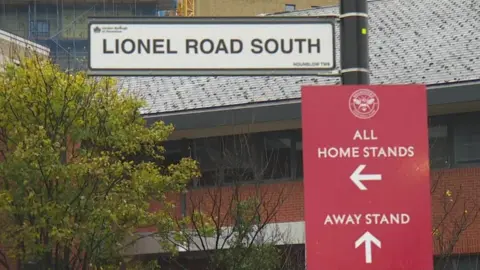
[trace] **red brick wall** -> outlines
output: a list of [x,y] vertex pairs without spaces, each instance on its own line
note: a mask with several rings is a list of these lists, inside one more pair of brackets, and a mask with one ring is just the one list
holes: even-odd
[[[480,168],[467,168],[465,169],[453,169],[437,171],[432,171],[431,175],[432,181],[432,217],[435,230],[434,242],[436,247],[435,253],[448,252],[448,248],[454,244],[454,253],[480,253]],[[269,194],[263,199],[266,205],[273,206],[282,198],[286,199],[274,210],[276,214],[272,222],[286,222],[303,221],[303,182],[295,181],[255,186],[246,186],[238,189],[239,196],[245,197],[252,193]],[[231,209],[229,196],[233,193],[231,187],[203,189],[191,191],[187,196],[187,211],[200,207],[203,212],[214,210],[212,215],[219,213],[220,218],[226,218],[222,226],[230,225],[232,220],[228,220],[228,209]],[[454,236],[460,231],[460,237],[458,241],[451,241],[457,237]],[[266,212],[264,208],[262,213],[270,215],[272,211]],[[443,247],[437,243],[443,238]]]
[[[438,238],[443,238],[446,246],[454,239],[451,228],[463,224],[469,224],[465,229],[453,229],[453,233],[461,231],[459,239],[455,244],[454,253],[480,253],[480,214],[476,215],[480,208],[480,168],[466,168],[464,169],[453,169],[438,171],[432,171],[431,175],[432,181],[432,215],[434,227],[438,229],[434,241],[436,248],[435,253],[439,255],[442,251]],[[271,207],[277,207],[272,222],[286,222],[303,221],[303,184],[300,180],[255,186],[246,186],[238,189],[239,197],[246,198],[251,194],[258,193],[262,194],[263,213]],[[230,201],[230,197],[235,189],[227,186],[220,189],[200,189],[191,191],[186,195],[187,203],[187,211],[200,206],[202,211],[212,210],[212,206],[219,211],[221,217],[227,217]],[[167,198],[176,204],[175,214],[179,215],[181,210],[180,195],[171,193]],[[150,210],[155,211],[162,206],[152,201]],[[139,231],[151,231],[155,228],[140,228]],[[226,219],[224,226],[231,224],[231,220]]]
[[[165,201],[169,204],[168,209],[172,206],[175,206],[169,210],[170,214],[173,216],[181,217],[181,208],[180,195],[178,194],[174,194],[170,193],[172,194],[167,194]],[[154,212],[155,211],[159,211],[157,210],[162,209],[162,205],[160,202],[156,201],[152,201],[151,203],[150,201],[150,211]],[[137,232],[152,232],[156,230],[157,229],[153,226],[148,226],[150,227],[145,227],[137,229]]]
[[433,223],[437,231],[434,232],[435,250],[437,254],[442,252],[442,247],[438,244],[443,237],[444,247],[448,247],[453,239],[457,239],[454,234],[461,232],[458,240],[454,246],[453,253],[480,253],[480,168],[467,168],[463,169],[454,169],[432,172],[432,201]]
[[285,182],[257,185],[251,185],[240,187],[227,187],[192,190],[186,195],[187,205],[187,212],[189,213],[194,209],[206,212],[210,209],[215,211],[208,215],[227,219],[225,226],[231,224],[231,220],[228,222],[229,210],[235,210],[235,201],[243,200],[256,194],[262,199],[255,204],[259,206],[259,211],[262,217],[267,218],[273,222],[297,221],[303,219],[303,192],[301,182]]

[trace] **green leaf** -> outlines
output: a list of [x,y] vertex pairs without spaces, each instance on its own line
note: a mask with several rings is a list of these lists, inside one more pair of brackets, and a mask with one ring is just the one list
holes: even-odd
[[[160,233],[169,233],[174,227],[166,194],[183,190],[186,183],[199,174],[196,161],[186,159],[165,169],[161,165],[163,150],[161,145],[173,131],[173,127],[160,121],[148,127],[140,112],[144,101],[116,87],[116,81],[111,78],[89,78],[83,72],[68,74],[48,60],[34,57],[22,58],[19,65],[8,64],[0,73],[0,142],[6,142],[0,146],[5,158],[0,164],[0,213],[2,229],[0,235],[0,242],[10,247],[10,255],[24,261],[37,261],[44,269],[53,268],[54,257],[67,267],[71,263],[80,263],[79,259],[86,255],[86,264],[105,269],[118,265],[128,236],[140,226],[154,225]],[[149,203],[152,198],[167,206],[155,213],[150,212]],[[72,259],[64,258],[67,253]]]

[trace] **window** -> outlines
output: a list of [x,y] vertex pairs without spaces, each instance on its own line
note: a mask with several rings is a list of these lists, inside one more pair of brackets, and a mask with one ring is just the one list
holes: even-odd
[[[301,129],[266,132],[229,136],[194,139],[192,157],[199,161],[202,176],[194,182],[194,186],[209,186],[242,182],[247,183],[254,181],[288,179],[296,180],[303,178],[303,157],[302,134]],[[429,147],[431,168],[446,168],[459,164],[465,166],[476,166],[475,162],[480,164],[480,124],[476,124],[480,114],[473,113],[458,115],[446,115],[430,117],[429,126]],[[190,155],[187,143],[179,143],[182,141],[175,141],[165,143],[167,149],[166,158],[166,164],[178,162],[181,158]]]
[[471,163],[480,163],[480,125],[471,123],[463,123],[461,124],[456,124],[454,130],[455,162],[460,164]]
[[258,175],[258,158],[256,157],[255,146],[252,138],[254,135],[243,134],[245,135],[239,135],[219,137],[201,138],[195,140],[195,153],[194,157],[199,163],[202,176],[194,185],[195,187],[204,186],[213,186],[219,184],[229,184],[245,182],[250,182],[256,179],[261,179],[262,177]]
[[259,180],[260,177],[258,173],[258,165],[253,141],[252,136],[245,134],[239,135],[229,136],[222,138],[223,151],[222,152],[222,162],[224,170],[224,182],[229,183],[250,182],[254,180]]
[[451,270],[464,270],[479,269],[480,261],[480,257],[475,254],[470,255],[463,255],[443,257],[439,256],[434,256],[434,269]]
[[451,166],[477,166],[480,162],[480,124],[477,123],[480,117],[480,113],[474,112],[472,113],[467,113],[446,115],[430,117],[429,132],[430,154],[432,168],[445,168]]
[[163,17],[167,16],[168,12],[167,10],[157,10],[157,14],[155,14],[159,17]]
[[[193,156],[199,163],[202,176],[194,182],[194,187],[205,186],[212,186],[220,184],[247,183],[271,179],[284,179],[301,178],[303,174],[302,149],[301,138],[301,129],[296,130],[292,130],[273,132],[267,132],[195,139],[193,150],[194,154]],[[177,150],[177,159],[180,157]]]
[[163,165],[166,167],[170,165],[171,164],[177,164],[183,158],[188,156],[188,153],[186,153],[185,144],[188,143],[186,140],[176,140],[174,141],[168,141],[164,143],[165,152],[164,155],[165,160],[163,161]]
[[30,32],[33,36],[40,37],[48,37],[50,32],[49,26],[49,22],[46,20],[38,20],[34,21],[30,21]]
[[285,7],[285,11],[289,12],[297,10],[296,9],[296,5],[292,4],[286,4]]
[[449,162],[450,146],[448,138],[448,130],[447,125],[437,125],[429,127],[429,138],[430,156],[431,168],[444,168],[449,166]]
[[302,136],[301,129],[299,129],[295,134],[295,174],[296,178],[303,178],[303,153]]
[[291,162],[293,154],[292,151],[293,144],[292,139],[292,132],[288,131],[283,131],[279,132],[273,132],[265,134],[262,152],[263,153],[262,158],[263,169],[264,173],[263,172],[264,179],[272,179],[291,178],[291,170],[292,166]]
[[195,140],[195,154],[194,156],[199,165],[202,175],[194,184],[195,187],[202,186],[213,186],[219,183],[221,174],[221,158],[222,154],[221,145],[221,140],[217,137],[212,138],[203,138]]

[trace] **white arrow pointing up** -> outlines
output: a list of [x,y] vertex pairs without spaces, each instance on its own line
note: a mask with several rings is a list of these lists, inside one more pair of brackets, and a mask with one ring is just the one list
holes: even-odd
[[380,174],[361,174],[361,172],[365,169],[366,165],[362,164],[357,167],[357,169],[351,174],[350,178],[355,185],[361,190],[368,190],[362,182],[363,181],[377,181],[382,180],[382,175]]
[[360,238],[356,240],[355,244],[355,248],[357,248],[363,244],[364,242],[365,244],[365,262],[368,264],[372,263],[372,243],[378,247],[379,248],[381,248],[381,241],[374,236],[369,232],[367,230]]

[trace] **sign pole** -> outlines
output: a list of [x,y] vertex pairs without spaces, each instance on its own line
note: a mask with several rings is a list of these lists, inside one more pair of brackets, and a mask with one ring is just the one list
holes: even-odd
[[368,84],[370,83],[369,74],[369,62],[368,39],[368,23],[367,0],[340,0],[340,19],[341,53],[342,84],[347,85]]

